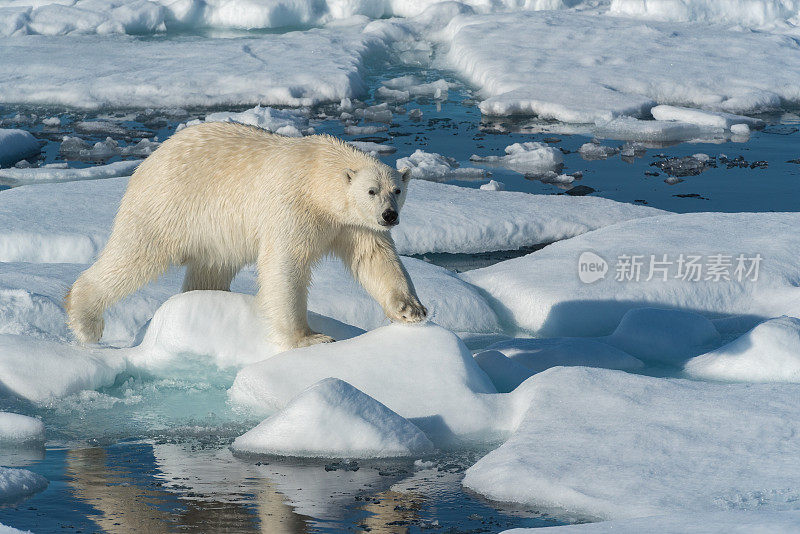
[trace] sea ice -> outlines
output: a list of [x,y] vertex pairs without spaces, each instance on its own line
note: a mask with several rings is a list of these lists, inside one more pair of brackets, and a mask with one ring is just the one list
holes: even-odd
[[334,378],[326,378],[309,387],[288,403],[283,409],[235,440],[232,447],[235,451],[240,452],[289,456],[357,458],[403,457],[423,455],[433,452],[433,446],[429,439],[413,424],[371,397],[344,381]]
[[[236,122],[256,126],[281,135],[295,137],[299,137],[304,134],[313,132],[309,127],[307,113],[302,110],[284,110],[272,108],[268,106],[258,106],[241,112],[217,112],[208,114],[205,118],[205,122]],[[201,122],[198,120],[187,123],[186,126]],[[178,130],[183,128],[179,125]]]
[[800,222],[797,213],[695,213],[656,216],[624,222],[555,243],[526,256],[460,274],[462,278],[483,290],[497,303],[496,311],[502,311],[501,320],[541,336],[594,336],[610,334],[628,310],[643,307],[677,308],[710,316],[743,315],[765,318],[799,314],[796,282],[798,271],[793,252],[793,230]]
[[557,171],[563,166],[563,155],[560,150],[538,142],[525,142],[511,144],[505,148],[505,156],[480,156],[474,155],[470,157],[470,161],[499,165],[524,174],[539,174]]
[[796,0],[739,0],[728,3],[721,3],[715,0],[611,0],[609,15],[648,19],[672,21],[693,21],[716,24],[726,24],[740,26],[762,28],[782,28],[800,23],[800,2]]
[[586,160],[604,160],[619,153],[620,149],[616,147],[607,146],[592,142],[583,144],[579,149],[579,152],[582,158]]
[[785,316],[767,320],[733,341],[713,351],[696,357],[688,361],[685,366],[686,373],[691,376],[704,379],[758,382],[800,382],[800,319]]
[[48,485],[48,481],[42,476],[25,469],[15,469],[4,467],[0,467],[0,502],[5,503],[14,503],[36,493],[43,491]]
[[763,120],[729,113],[708,111],[698,109],[664,105],[652,107],[651,112],[654,118],[660,121],[683,121],[681,122],[703,126],[730,129],[734,126],[739,125],[746,125],[758,129],[763,128],[765,124]]
[[489,182],[480,186],[481,191],[482,190],[497,191],[501,191],[505,190],[505,183],[493,180],[490,180]]
[[502,353],[513,362],[527,369],[532,373],[538,373],[550,368],[558,366],[573,366],[596,367],[621,370],[636,370],[643,367],[643,362],[623,351],[600,341],[588,338],[515,338],[488,346],[488,350]]
[[400,169],[407,167],[411,169],[411,178],[440,182],[452,180],[474,180],[485,179],[489,173],[485,169],[473,168],[460,168],[456,160],[436,153],[431,153],[418,149],[409,156],[396,160],[396,167]]
[[531,369],[512,360],[498,350],[486,350],[475,354],[474,358],[476,362],[487,375],[494,385],[499,393],[507,393],[512,391],[534,373]]
[[687,514],[732,510],[780,511],[797,509],[800,443],[792,437],[799,431],[796,415],[800,402],[795,385],[724,385],[676,379],[645,377],[618,371],[574,367],[555,368],[533,376],[519,387],[532,389],[529,411],[511,438],[467,470],[463,485],[491,499],[533,506],[540,510],[567,511],[587,518],[618,519],[678,513]]
[[0,446],[5,445],[11,445],[43,443],[45,439],[45,431],[44,424],[38,419],[14,413],[4,412],[0,412]]
[[129,176],[143,160],[129,160],[127,161],[119,161],[104,165],[100,165],[81,168],[48,167],[15,169],[0,169],[0,183],[15,186],[27,184],[35,184],[84,180],[92,180],[125,176]]
[[29,131],[14,129],[0,129],[0,166],[10,166],[17,162],[26,158],[38,155],[40,151],[40,147],[38,142]]

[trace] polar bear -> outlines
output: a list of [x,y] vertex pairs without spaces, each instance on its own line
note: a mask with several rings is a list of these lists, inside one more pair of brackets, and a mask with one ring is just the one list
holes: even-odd
[[313,264],[329,252],[341,258],[355,277],[381,306],[390,320],[419,323],[427,315],[397,254],[388,230],[399,222],[399,212],[405,200],[410,172],[394,170],[372,157],[331,136],[284,137],[253,126],[219,122],[187,127],[167,140],[135,170],[122,199],[109,240],[95,263],[78,277],[66,296],[68,324],[80,342],[98,342],[103,332],[103,310],[164,272],[172,264],[187,266],[183,290],[229,290],[233,277],[244,265],[255,262],[258,272],[257,311],[267,320],[273,341],[284,349],[334,341],[331,337],[311,331],[307,322],[307,292]]

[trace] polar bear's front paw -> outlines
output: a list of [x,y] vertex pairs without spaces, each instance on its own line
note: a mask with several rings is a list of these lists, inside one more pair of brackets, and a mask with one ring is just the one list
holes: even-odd
[[426,318],[427,314],[427,310],[414,296],[402,296],[394,299],[391,303],[387,312],[387,316],[394,321],[410,323],[420,322]]
[[309,346],[322,343],[331,343],[335,341],[332,337],[324,334],[317,333],[313,333],[313,334],[305,336],[297,340],[294,345],[294,348],[306,347]]

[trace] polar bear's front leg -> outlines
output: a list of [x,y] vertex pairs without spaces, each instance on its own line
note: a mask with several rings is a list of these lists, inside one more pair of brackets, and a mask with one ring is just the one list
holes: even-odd
[[427,309],[420,303],[413,285],[396,252],[391,236],[387,233],[381,233],[366,229],[342,233],[334,243],[335,251],[350,269],[355,278],[382,307],[385,313],[391,320],[401,322],[421,322],[427,315]]
[[259,311],[268,321],[272,340],[284,350],[294,348],[335,341],[329,336],[313,332],[307,323],[307,293],[310,280],[310,266],[300,258],[294,258],[289,254],[281,254],[278,250],[260,253],[258,260],[258,270],[259,290],[255,300]]

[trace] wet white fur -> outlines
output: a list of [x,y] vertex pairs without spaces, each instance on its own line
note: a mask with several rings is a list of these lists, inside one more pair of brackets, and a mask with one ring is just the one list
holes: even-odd
[[307,323],[307,292],[312,265],[328,252],[341,257],[361,284],[379,302],[391,320],[417,322],[427,315],[396,253],[388,228],[381,225],[381,215],[388,207],[399,211],[405,198],[409,173],[397,171],[331,136],[284,137],[253,127],[232,123],[208,123],[186,128],[170,138],[139,166],[131,178],[107,244],[95,263],[78,278],[66,298],[69,325],[80,342],[98,342],[103,332],[103,310],[165,271],[170,264],[187,265],[183,290],[209,289],[228,290],[233,276],[246,264],[257,262],[259,286],[256,302],[260,313],[266,318],[275,343],[287,348],[331,341],[330,337],[312,332]]

